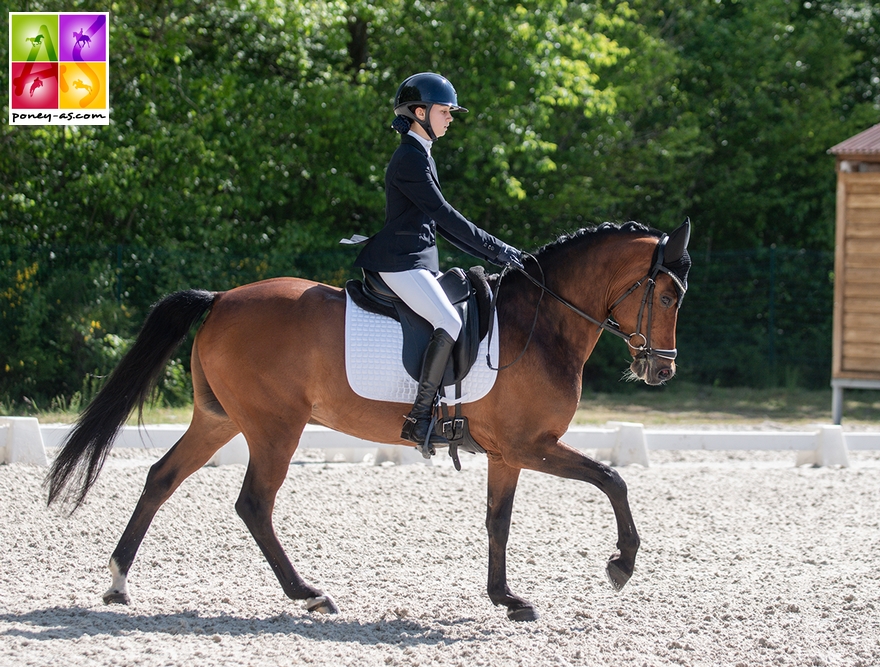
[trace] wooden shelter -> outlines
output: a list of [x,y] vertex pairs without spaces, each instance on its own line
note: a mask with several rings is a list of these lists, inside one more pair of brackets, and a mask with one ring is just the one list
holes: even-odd
[[880,389],[880,123],[871,128],[832,147],[829,152],[836,156],[837,187],[832,386],[832,415],[835,424],[841,424],[844,388]]

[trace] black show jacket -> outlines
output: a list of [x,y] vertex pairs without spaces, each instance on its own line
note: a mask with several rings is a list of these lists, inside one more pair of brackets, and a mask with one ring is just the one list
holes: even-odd
[[437,231],[459,249],[483,260],[495,263],[505,244],[472,223],[446,202],[441,192],[435,164],[418,140],[409,135],[403,135],[399,146],[393,154],[385,174],[386,204],[386,221],[384,227],[369,240],[355,261],[355,266],[378,272],[397,272],[420,268],[435,272],[439,271],[439,258],[435,240]]

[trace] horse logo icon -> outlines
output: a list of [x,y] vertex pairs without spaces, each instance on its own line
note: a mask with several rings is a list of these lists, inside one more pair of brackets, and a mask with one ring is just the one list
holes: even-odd
[[87,90],[90,94],[92,91],[92,86],[83,83],[83,80],[78,79],[73,82],[73,87],[76,89],[82,89]]
[[78,47],[81,49],[83,45],[87,45],[91,48],[91,39],[89,35],[85,34],[84,35],[84,31],[81,27],[79,33],[75,32],[71,35],[75,38],[75,48]]
[[30,88],[30,97],[33,97],[35,91],[40,88],[43,87],[43,83],[39,76],[36,76]]

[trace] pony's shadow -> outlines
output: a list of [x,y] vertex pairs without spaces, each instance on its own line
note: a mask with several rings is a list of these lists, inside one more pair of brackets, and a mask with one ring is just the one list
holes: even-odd
[[439,620],[429,626],[410,619],[394,619],[366,622],[341,620],[335,617],[294,616],[284,613],[266,618],[243,617],[227,614],[202,615],[194,611],[189,611],[166,614],[129,614],[78,606],[66,607],[55,606],[23,613],[0,614],[0,622],[28,626],[5,629],[0,636],[15,637],[36,641],[69,640],[100,635],[120,636],[135,632],[175,635],[203,636],[207,639],[217,636],[289,635],[294,634],[306,639],[343,641],[368,645],[394,643],[405,645],[439,645],[461,640],[450,638],[440,626],[452,626],[476,621],[473,619]]

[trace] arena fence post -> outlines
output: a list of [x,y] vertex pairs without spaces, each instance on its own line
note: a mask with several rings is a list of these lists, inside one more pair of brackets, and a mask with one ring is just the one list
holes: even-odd
[[0,463],[24,463],[42,466],[48,466],[46,453],[38,419],[31,417],[0,417],[0,445],[2,449],[0,456]]
[[607,425],[616,429],[616,438],[610,454],[611,466],[624,466],[636,464],[649,468],[649,460],[644,428],[641,423],[619,422],[609,421]]

